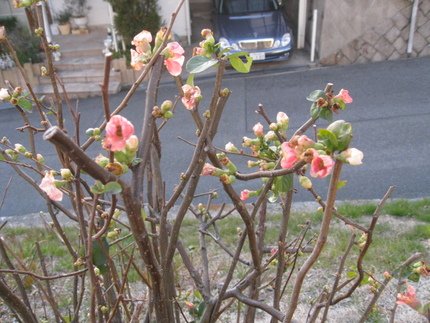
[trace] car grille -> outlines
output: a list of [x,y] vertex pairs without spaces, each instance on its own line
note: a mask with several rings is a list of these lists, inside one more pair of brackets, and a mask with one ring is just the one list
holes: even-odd
[[240,48],[244,50],[250,50],[267,49],[272,47],[273,45],[273,39],[260,39],[258,40],[252,40],[240,41],[239,44]]

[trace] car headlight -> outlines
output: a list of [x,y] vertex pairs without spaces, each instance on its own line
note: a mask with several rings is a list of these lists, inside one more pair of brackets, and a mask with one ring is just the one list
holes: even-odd
[[222,37],[219,40],[219,41],[221,48],[224,48],[231,47],[230,44],[230,43],[226,38]]
[[284,34],[281,40],[281,43],[282,47],[285,47],[289,45],[291,41],[291,37],[290,33],[285,33],[287,34]]

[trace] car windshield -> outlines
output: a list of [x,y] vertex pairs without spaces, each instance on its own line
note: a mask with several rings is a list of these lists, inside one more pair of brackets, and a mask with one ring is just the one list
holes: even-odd
[[243,14],[255,12],[265,12],[277,10],[277,2],[274,0],[221,0],[220,13],[223,14],[233,15],[236,14]]

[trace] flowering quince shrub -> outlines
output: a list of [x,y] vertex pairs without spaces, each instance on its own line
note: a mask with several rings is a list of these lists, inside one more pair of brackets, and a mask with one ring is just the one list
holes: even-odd
[[[0,162],[7,164],[47,201],[47,211],[56,235],[69,252],[73,270],[58,273],[47,267],[41,254],[40,268],[28,268],[19,256],[9,253],[8,238],[0,239],[0,252],[7,269],[1,269],[0,297],[22,322],[223,322],[243,305],[245,322],[256,322],[256,309],[264,311],[273,321],[292,322],[301,298],[303,284],[320,255],[327,240],[332,217],[337,217],[351,228],[351,244],[339,259],[353,258],[355,263],[347,272],[341,260],[331,282],[313,299],[308,321],[327,320],[329,308],[349,297],[363,284],[369,284],[373,297],[362,317],[364,322],[390,279],[397,278],[399,294],[395,306],[406,304],[428,317],[429,307],[417,300],[413,286],[401,293],[404,280],[415,281],[428,274],[429,268],[423,261],[416,261],[422,255],[413,255],[396,269],[380,276],[364,269],[363,259],[370,247],[380,208],[392,192],[390,187],[368,227],[361,225],[338,213],[334,207],[337,192],[346,182],[339,180],[343,165],[358,166],[363,162],[363,152],[350,146],[353,132],[350,122],[331,119],[354,102],[347,90],[333,91],[333,84],[327,84],[325,89],[312,92],[307,98],[311,103],[309,120],[293,133],[288,129],[289,118],[285,110],[269,117],[261,104],[257,109],[263,120],[253,126],[253,137],[243,137],[240,149],[231,141],[222,148],[213,145],[219,123],[231,92],[221,87],[226,64],[243,73],[249,72],[253,60],[245,53],[230,54],[228,48],[222,50],[209,29],[202,30],[203,39],[185,64],[184,49],[177,42],[170,42],[173,21],[154,36],[144,30],[132,40],[131,66],[142,73],[115,111],[110,111],[106,84],[102,85],[104,119],[98,128],[81,129],[78,111],[68,104],[73,120],[66,129],[59,95],[49,107],[29,89],[4,87],[0,88],[0,100],[9,101],[20,113],[26,126],[19,129],[28,134],[28,146],[10,142],[6,136],[0,140]],[[175,110],[185,108],[195,129],[194,153],[190,155],[188,168],[180,174],[174,190],[170,191],[163,185],[162,148],[159,134],[167,122],[175,122]],[[309,223],[304,223],[302,232],[296,237],[288,235],[293,192],[301,186],[314,197],[323,214],[317,236],[308,237]],[[128,121],[121,113],[141,82],[148,77],[146,100],[141,114]],[[217,69],[210,106],[201,112],[203,92],[195,83],[194,76],[210,68]],[[265,237],[267,203],[279,203],[282,215],[277,242]],[[231,202],[214,213],[212,205],[217,196],[216,190],[201,194],[198,189],[201,176],[214,176],[213,188],[223,188]],[[194,215],[199,243],[199,256],[180,239],[186,214]],[[234,245],[225,244],[218,224],[228,220],[235,213],[242,220]],[[178,88],[169,101],[157,102],[158,87],[163,69],[172,75]],[[58,95],[58,85],[50,54],[59,48],[48,45],[43,29],[35,31],[45,45],[48,63],[42,72],[49,78]],[[58,156],[60,168],[51,167],[36,149],[41,132]],[[31,276],[41,303],[30,302],[24,284],[25,276]],[[261,189],[237,192],[234,187],[235,181],[261,181]],[[79,232],[78,243],[71,231],[57,219],[60,212],[74,221]],[[330,179],[325,199],[314,190],[312,181]],[[228,264],[221,272],[213,260],[224,253]],[[305,134],[320,118],[329,123],[312,134]],[[4,29],[0,27],[0,40],[14,53]],[[260,297],[261,289],[269,285],[273,288],[270,297]],[[31,6],[38,1],[14,1],[16,7]],[[30,112],[41,118],[39,128],[31,123]],[[100,151],[95,157],[86,152],[92,144]],[[208,197],[207,204],[195,203],[195,196]],[[131,276],[137,276],[142,285],[134,289]],[[62,284],[53,294],[48,282]],[[64,305],[61,299],[73,295],[73,302]],[[249,160],[243,166],[235,162],[240,156]],[[141,121],[142,133],[135,133],[135,124]],[[181,77],[184,67],[189,75],[185,83]],[[350,252],[353,247],[358,251],[358,257],[351,257]],[[106,65],[109,72],[110,56],[106,55]],[[182,0],[172,17],[176,16],[182,5]]]

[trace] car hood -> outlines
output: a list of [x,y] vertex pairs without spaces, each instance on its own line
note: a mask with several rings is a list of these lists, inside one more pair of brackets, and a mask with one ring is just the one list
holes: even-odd
[[289,31],[281,11],[272,11],[274,12],[256,13],[244,15],[228,16],[230,15],[218,15],[217,20],[219,28],[219,37],[225,37],[230,41],[234,41],[246,39],[278,38],[282,37],[282,35]]

